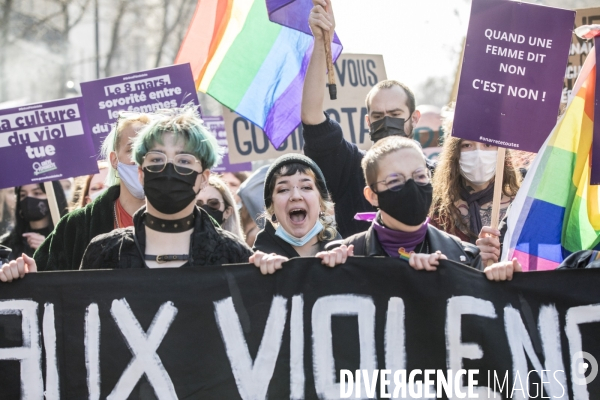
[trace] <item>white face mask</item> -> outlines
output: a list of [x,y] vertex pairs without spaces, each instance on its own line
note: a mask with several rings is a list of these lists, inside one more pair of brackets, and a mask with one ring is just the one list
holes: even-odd
[[486,150],[486,151],[477,149],[472,151],[466,151],[461,153],[459,162],[461,173],[468,181],[476,185],[481,185],[489,181],[494,177],[496,170],[497,154],[497,150]]
[[68,202],[72,200],[73,190],[71,189],[67,190],[64,190],[64,192],[66,199]]
[[143,188],[138,178],[138,166],[125,164],[118,161],[117,169],[120,178],[124,183],[126,187],[133,196],[138,199],[142,200],[145,196]]

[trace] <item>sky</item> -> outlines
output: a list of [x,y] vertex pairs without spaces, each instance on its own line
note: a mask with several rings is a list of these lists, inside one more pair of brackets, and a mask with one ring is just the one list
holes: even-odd
[[414,90],[429,77],[454,77],[458,62],[463,41],[467,31],[470,8],[470,1],[462,0],[367,0],[359,3],[358,0],[332,0],[336,23],[336,30],[344,46],[344,52],[349,53],[383,54],[388,79],[402,81]]

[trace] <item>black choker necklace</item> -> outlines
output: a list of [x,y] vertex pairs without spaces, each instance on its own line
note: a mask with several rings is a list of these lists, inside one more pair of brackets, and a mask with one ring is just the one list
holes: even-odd
[[166,220],[155,217],[148,213],[144,213],[144,224],[149,228],[156,231],[166,233],[179,233],[184,232],[194,227],[194,218],[195,218],[193,213],[186,217],[181,219],[173,220]]

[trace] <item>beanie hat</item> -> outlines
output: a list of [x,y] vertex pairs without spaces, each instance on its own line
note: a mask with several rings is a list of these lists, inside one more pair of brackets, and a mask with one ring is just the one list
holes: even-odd
[[280,170],[283,166],[296,163],[304,165],[311,169],[314,173],[316,177],[316,184],[322,198],[328,200],[330,199],[324,176],[321,170],[313,160],[302,154],[290,153],[282,156],[276,159],[267,172],[264,182],[264,198],[265,208],[268,209],[272,203],[272,194],[269,189],[275,173]]

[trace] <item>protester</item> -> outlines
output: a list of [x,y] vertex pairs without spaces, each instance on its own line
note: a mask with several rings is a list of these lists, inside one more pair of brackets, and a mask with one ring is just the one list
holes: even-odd
[[413,139],[420,143],[423,148],[435,147],[434,148],[440,147],[443,139],[442,124],[442,111],[439,107],[431,105],[421,104],[415,108],[420,112],[420,117],[418,123],[414,125],[413,134]]
[[[50,207],[44,184],[30,184],[21,186],[15,188],[15,192],[18,197],[15,210],[15,225],[13,230],[0,238],[0,244],[13,249],[8,259],[13,260],[25,253],[31,257],[45,239],[54,230],[54,225],[51,218]],[[68,209],[68,206],[62,186],[59,181],[52,182],[58,207],[61,216],[65,215]]]
[[233,195],[224,181],[216,175],[209,175],[208,184],[201,190],[196,197],[196,204],[207,212],[219,225],[223,229],[233,234],[243,241],[245,240],[240,224],[240,218]]
[[[497,155],[497,146],[457,138],[450,136],[452,120],[451,115],[445,122],[445,130],[448,134],[445,139],[443,148],[433,181],[433,203],[430,213],[432,224],[440,229],[457,236],[462,240],[477,244],[480,248],[483,262],[490,260],[497,262],[501,253],[500,244],[503,238],[499,229],[490,228]],[[520,184],[520,175],[513,165],[510,150],[506,150],[503,177],[503,191],[500,207],[500,221],[505,217],[507,209],[516,195]]]
[[0,237],[14,228],[15,217],[16,197],[14,192],[14,188],[10,188],[0,189]]
[[334,266],[345,262],[348,256],[352,256],[352,246],[342,246],[332,251],[326,251],[324,246],[332,241],[341,238],[337,232],[332,218],[325,213],[332,206],[323,173],[311,159],[301,154],[288,154],[280,157],[272,164],[266,174],[264,185],[264,203],[266,211],[266,221],[264,229],[258,233],[254,246],[255,253],[249,260],[259,267],[263,274],[272,273],[281,268],[281,263],[293,257],[319,257],[325,265]]
[[207,213],[196,206],[196,195],[208,182],[210,168],[218,163],[220,156],[217,141],[203,124],[194,107],[172,110],[173,115],[157,117],[142,130],[134,142],[134,154],[148,203],[134,214],[134,227],[115,230],[97,237],[89,244],[82,261],[81,269],[104,269],[147,268],[216,265],[247,262],[252,253],[245,243],[233,234],[215,226]]
[[103,142],[102,151],[103,157],[111,162],[106,182],[107,190],[99,195],[97,199],[85,207],[74,211],[69,214],[58,223],[54,232],[50,234],[34,255],[37,264],[37,268],[41,271],[54,270],[73,270],[79,268],[85,250],[90,242],[95,236],[109,232],[114,229],[133,225],[132,216],[135,211],[144,205],[144,192],[137,175],[137,167],[131,157],[131,139],[135,137],[141,128],[150,121],[150,115],[127,113],[119,117],[116,125]]
[[264,201],[263,197],[264,189],[264,180],[270,165],[266,165],[259,168],[250,175],[241,185],[237,193],[241,200],[240,216],[242,221],[243,231],[248,245],[253,247],[256,236],[260,230],[264,228],[264,218],[261,217],[264,213]]
[[235,199],[236,204],[240,204],[241,200],[237,194],[238,191],[241,185],[250,175],[250,173],[243,171],[239,172],[226,172],[222,174],[221,179],[226,183],[228,187]]
[[419,270],[435,270],[441,259],[454,260],[478,269],[483,269],[479,255],[479,249],[470,243],[462,242],[457,238],[439,230],[430,224],[427,216],[432,198],[431,174],[419,145],[412,140],[396,136],[391,136],[376,143],[366,154],[362,162],[364,177],[367,185],[364,189],[364,197],[379,210],[369,229],[365,232],[354,235],[342,241],[347,245],[354,245],[354,254],[362,256],[382,256],[406,259],[412,267]]
[[[344,237],[366,230],[369,226],[367,223],[353,219],[357,212],[376,211],[361,194],[365,185],[360,163],[365,154],[357,146],[345,140],[340,125],[322,111],[326,85],[326,62],[323,31],[328,31],[333,38],[335,22],[330,0],[313,0],[314,6],[311,11],[308,22],[314,37],[314,46],[304,82],[301,110],[304,140],[304,154],[313,159],[322,170],[329,187],[332,198],[336,205],[335,214],[339,232]],[[413,127],[419,120],[421,114],[415,108],[415,98],[411,90],[402,83],[392,80],[385,80],[377,84],[368,94],[365,101],[367,109],[366,124],[370,130],[371,141],[376,142],[385,136],[394,135],[412,137]],[[329,12],[325,11],[325,6],[329,6]]]
[[60,182],[66,198],[67,202],[68,203],[72,201],[75,188],[74,178],[68,178],[66,179],[61,179]]
[[98,196],[106,191],[108,187],[105,184],[109,170],[109,163],[101,161],[98,165],[99,172],[96,174],[92,174],[85,177],[80,187],[77,188],[74,194],[74,198],[77,198],[77,203],[73,209],[82,208],[94,201]]

